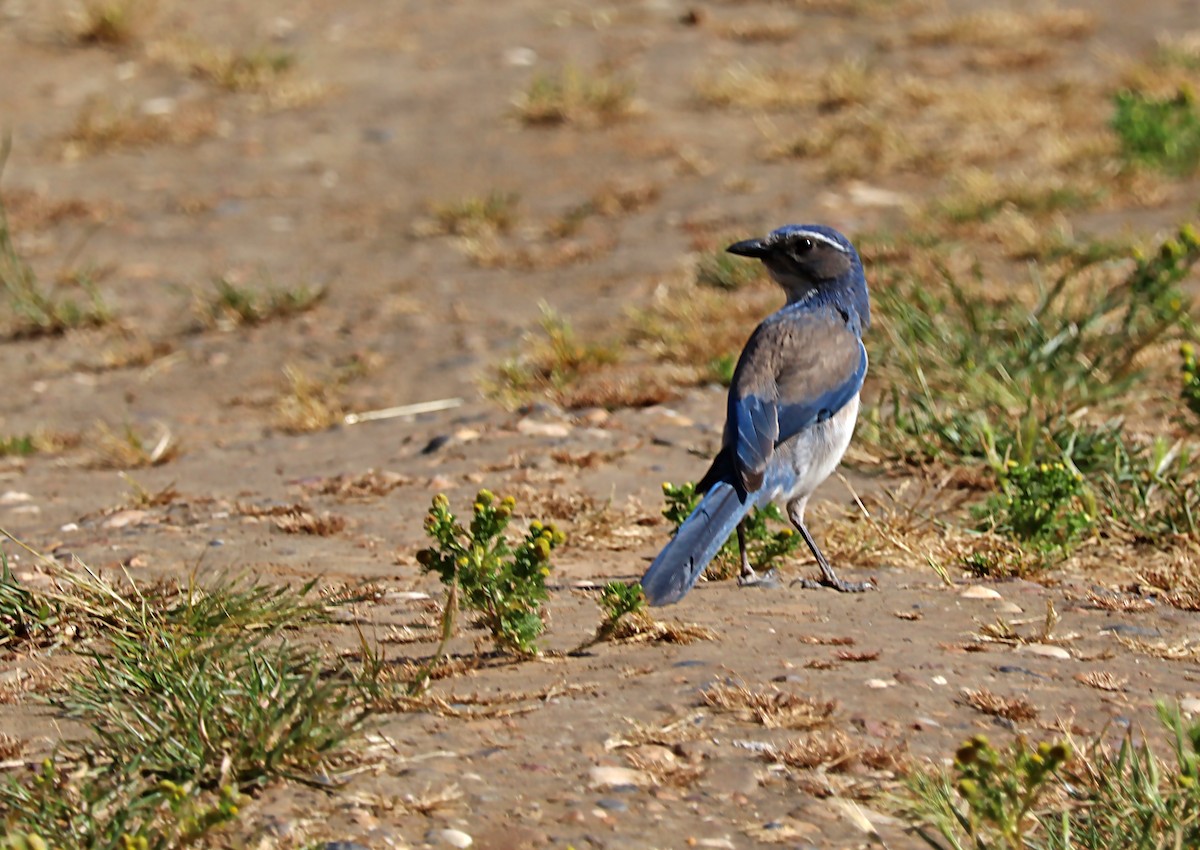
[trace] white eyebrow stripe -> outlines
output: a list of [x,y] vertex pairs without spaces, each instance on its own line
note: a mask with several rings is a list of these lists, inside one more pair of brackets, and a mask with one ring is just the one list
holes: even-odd
[[808,238],[821,242],[843,253],[848,253],[845,247],[836,241],[818,232],[803,229],[790,232],[785,238],[790,239],[798,235],[803,235]]

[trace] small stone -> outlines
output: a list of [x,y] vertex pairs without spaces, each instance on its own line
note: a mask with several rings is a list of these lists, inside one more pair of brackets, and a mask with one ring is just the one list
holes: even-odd
[[1018,651],[1025,653],[1046,657],[1066,660],[1070,660],[1072,657],[1069,651],[1062,647],[1045,644],[1029,644],[1019,647]]
[[611,798],[602,798],[597,801],[596,805],[601,809],[606,811],[623,812],[628,810],[628,805],[624,801]]
[[935,684],[943,686],[947,684],[947,680],[944,676],[939,675],[932,677],[931,681]]
[[156,97],[143,101],[140,108],[143,115],[161,117],[173,114],[176,110],[177,103],[175,99],[170,97]]
[[322,850],[370,850],[364,845],[350,841],[331,841],[322,845]]
[[982,600],[995,600],[1002,599],[1001,594],[992,588],[980,585],[972,585],[960,593],[960,598]]
[[594,426],[600,425],[608,421],[611,415],[608,411],[602,408],[589,408],[579,413],[576,417],[576,421],[583,424]]
[[0,505],[5,506],[18,504],[31,501],[33,497],[29,494],[24,492],[10,490],[0,494]]
[[905,206],[908,202],[908,197],[901,193],[891,190],[858,182],[850,183],[848,191],[850,202],[859,206],[880,208]]
[[644,787],[650,784],[650,778],[646,773],[628,768],[600,765],[591,768],[589,772],[589,785],[594,788],[617,788]]
[[873,689],[884,689],[892,686],[896,684],[896,682],[874,678],[866,681],[865,683],[866,687]]
[[473,843],[473,838],[468,834],[459,830],[451,828],[431,831],[430,836],[434,841],[439,841],[450,846],[460,849],[470,847]]
[[538,56],[537,52],[531,48],[521,46],[506,49],[503,54],[504,62],[508,65],[514,67],[530,67],[536,63]]
[[533,436],[556,438],[567,437],[570,433],[570,426],[563,423],[552,423],[540,422],[528,419],[521,419],[517,425],[517,431],[522,434]]
[[1024,609],[1017,605],[1011,602],[1004,602],[995,608],[996,612],[1002,614],[1019,614],[1024,613]]
[[721,838],[707,838],[699,839],[697,846],[713,848],[718,848],[718,850],[736,850],[734,843],[726,836]]
[[1191,697],[1180,699],[1179,706],[1181,711],[1190,714],[1200,714],[1200,699]]
[[145,510],[130,509],[117,512],[102,523],[102,527],[109,529],[119,529],[142,524],[149,515]]

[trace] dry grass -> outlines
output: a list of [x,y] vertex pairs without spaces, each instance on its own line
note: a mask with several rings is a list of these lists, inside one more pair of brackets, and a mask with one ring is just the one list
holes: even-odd
[[652,745],[668,748],[674,748],[683,743],[705,737],[707,733],[699,721],[703,715],[697,711],[682,716],[665,724],[650,725],[630,720],[628,730],[620,735],[607,739],[604,745],[606,751]]
[[416,235],[453,235],[478,238],[510,232],[518,220],[519,206],[519,195],[511,192],[493,191],[484,196],[473,196],[447,202],[437,202],[429,204],[430,220],[418,222],[415,228]]
[[1060,173],[1075,181],[1082,175],[1093,174],[1092,182],[1108,179],[1116,147],[1104,117],[1095,105],[1105,97],[1102,91],[1076,83],[1062,85],[1002,76],[987,80],[898,76],[889,86],[874,86],[870,99],[825,113],[810,106],[795,112],[799,130],[794,136],[766,125],[769,142],[767,158],[807,158],[815,160],[830,179],[867,178],[876,180],[907,173],[936,178],[963,172],[967,169],[1003,170],[1016,160],[1028,163],[1029,171],[1048,176]]
[[76,119],[74,126],[65,137],[64,156],[71,159],[122,149],[147,147],[161,145],[188,145],[212,136],[217,133],[218,117],[215,109],[211,104],[200,102],[186,102],[178,104],[175,112],[168,115],[146,113],[130,104],[119,105],[100,97],[94,97],[85,102]]
[[656,620],[644,614],[634,614],[622,618],[608,636],[609,641],[628,643],[663,643],[685,645],[704,640],[715,640],[719,637],[713,630],[697,624],[678,621],[664,621]]
[[632,181],[615,181],[607,183],[600,188],[587,200],[571,208],[547,225],[547,233],[555,238],[562,239],[576,235],[587,220],[592,217],[617,218],[643,210],[657,202],[661,194],[661,189],[657,182],[636,180]]
[[1099,671],[1092,671],[1087,673],[1076,674],[1075,679],[1083,684],[1098,690],[1109,692],[1116,692],[1123,691],[1128,681],[1126,677],[1119,677],[1111,672]]
[[873,100],[879,83],[877,76],[866,64],[858,60],[845,60],[816,72],[810,68],[756,68],[744,65],[731,66],[715,75],[702,78],[696,84],[697,93],[702,103],[712,107],[741,109],[752,111],[789,111],[805,109],[821,112],[836,111],[850,106],[866,104]]
[[164,465],[179,456],[180,448],[170,428],[162,423],[156,423],[153,436],[149,436],[127,422],[119,431],[103,422],[97,422],[90,434],[84,437],[83,444],[91,449],[92,457],[90,464],[93,468],[108,469],[128,469]]
[[1200,644],[1190,637],[1184,637],[1173,641],[1161,640],[1149,640],[1138,638],[1129,638],[1116,634],[1117,641],[1130,650],[1163,660],[1172,661],[1184,661],[1193,662],[1200,659]]
[[125,47],[138,41],[142,38],[158,12],[158,0],[86,0],[74,16],[69,27],[72,38],[80,44]]
[[627,119],[638,112],[634,97],[634,85],[604,67],[588,73],[574,66],[568,66],[556,72],[538,74],[515,100],[516,113],[521,122],[530,126],[552,126],[570,124],[589,126],[604,125]]
[[736,715],[739,719],[756,722],[768,728],[804,729],[827,725],[836,707],[835,701],[823,701],[779,690],[773,687],[768,690],[754,690],[743,684],[730,684],[718,683],[703,691],[702,696],[705,705]]
[[630,766],[649,775],[654,784],[684,788],[694,786],[707,772],[703,763],[694,763],[682,760],[670,750],[653,751],[647,750],[631,750],[624,755]]
[[1133,613],[1154,610],[1155,604],[1153,600],[1139,595],[1130,595],[1112,592],[1101,593],[1090,589],[1087,593],[1087,600],[1091,606],[1098,609],[1126,613]]
[[411,483],[412,479],[408,476],[392,472],[371,469],[358,474],[344,473],[336,476],[325,478],[307,485],[306,489],[315,494],[330,496],[344,502],[367,501],[384,496],[397,488]]
[[800,25],[795,19],[779,17],[773,18],[756,11],[752,16],[735,20],[716,23],[710,28],[719,36],[734,41],[749,44],[765,44],[786,42],[795,36],[800,30]]
[[1050,8],[1034,13],[1022,13],[1010,10],[989,10],[936,19],[927,23],[919,24],[907,35],[911,43],[924,46],[953,46],[982,48],[1020,47],[1034,40],[1056,44],[1083,39],[1092,34],[1096,27],[1096,15],[1082,9],[1058,9]]
[[335,381],[321,381],[310,377],[296,367],[287,366],[284,370],[286,387],[275,402],[277,427],[286,433],[297,434],[329,429],[343,422],[346,412],[345,406],[340,397],[340,388]]
[[996,694],[985,688],[978,689],[962,689],[960,702],[982,713],[1003,718],[1013,722],[1023,722],[1035,719],[1038,715],[1038,711],[1024,696],[1004,697]]
[[343,516],[327,512],[314,512],[302,510],[275,517],[273,525],[281,531],[291,534],[305,534],[325,537],[335,535],[345,530],[348,525],[348,520]]
[[763,754],[764,759],[793,768],[804,770],[823,770],[833,772],[846,771],[854,765],[859,754],[848,735],[838,730],[825,734],[819,733],[809,734],[804,737],[790,740],[782,747],[770,749]]
[[0,733],[0,761],[5,761],[14,760],[20,757],[25,747],[24,742],[19,739],[5,733]]

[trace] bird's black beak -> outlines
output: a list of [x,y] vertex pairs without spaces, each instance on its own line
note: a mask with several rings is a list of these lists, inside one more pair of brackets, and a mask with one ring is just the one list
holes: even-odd
[[769,249],[761,239],[749,239],[734,243],[726,248],[727,252],[732,254],[760,259],[768,255]]

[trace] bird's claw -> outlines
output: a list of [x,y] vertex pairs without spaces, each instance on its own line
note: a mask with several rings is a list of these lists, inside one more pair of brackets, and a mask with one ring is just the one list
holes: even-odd
[[873,581],[849,582],[836,577],[832,578],[823,577],[819,579],[805,578],[799,578],[792,581],[791,586],[799,585],[805,589],[816,589],[831,588],[842,593],[859,593],[879,589]]
[[770,589],[779,587],[780,583],[776,571],[772,569],[760,576],[752,570],[740,574],[737,579],[739,587],[756,587]]

